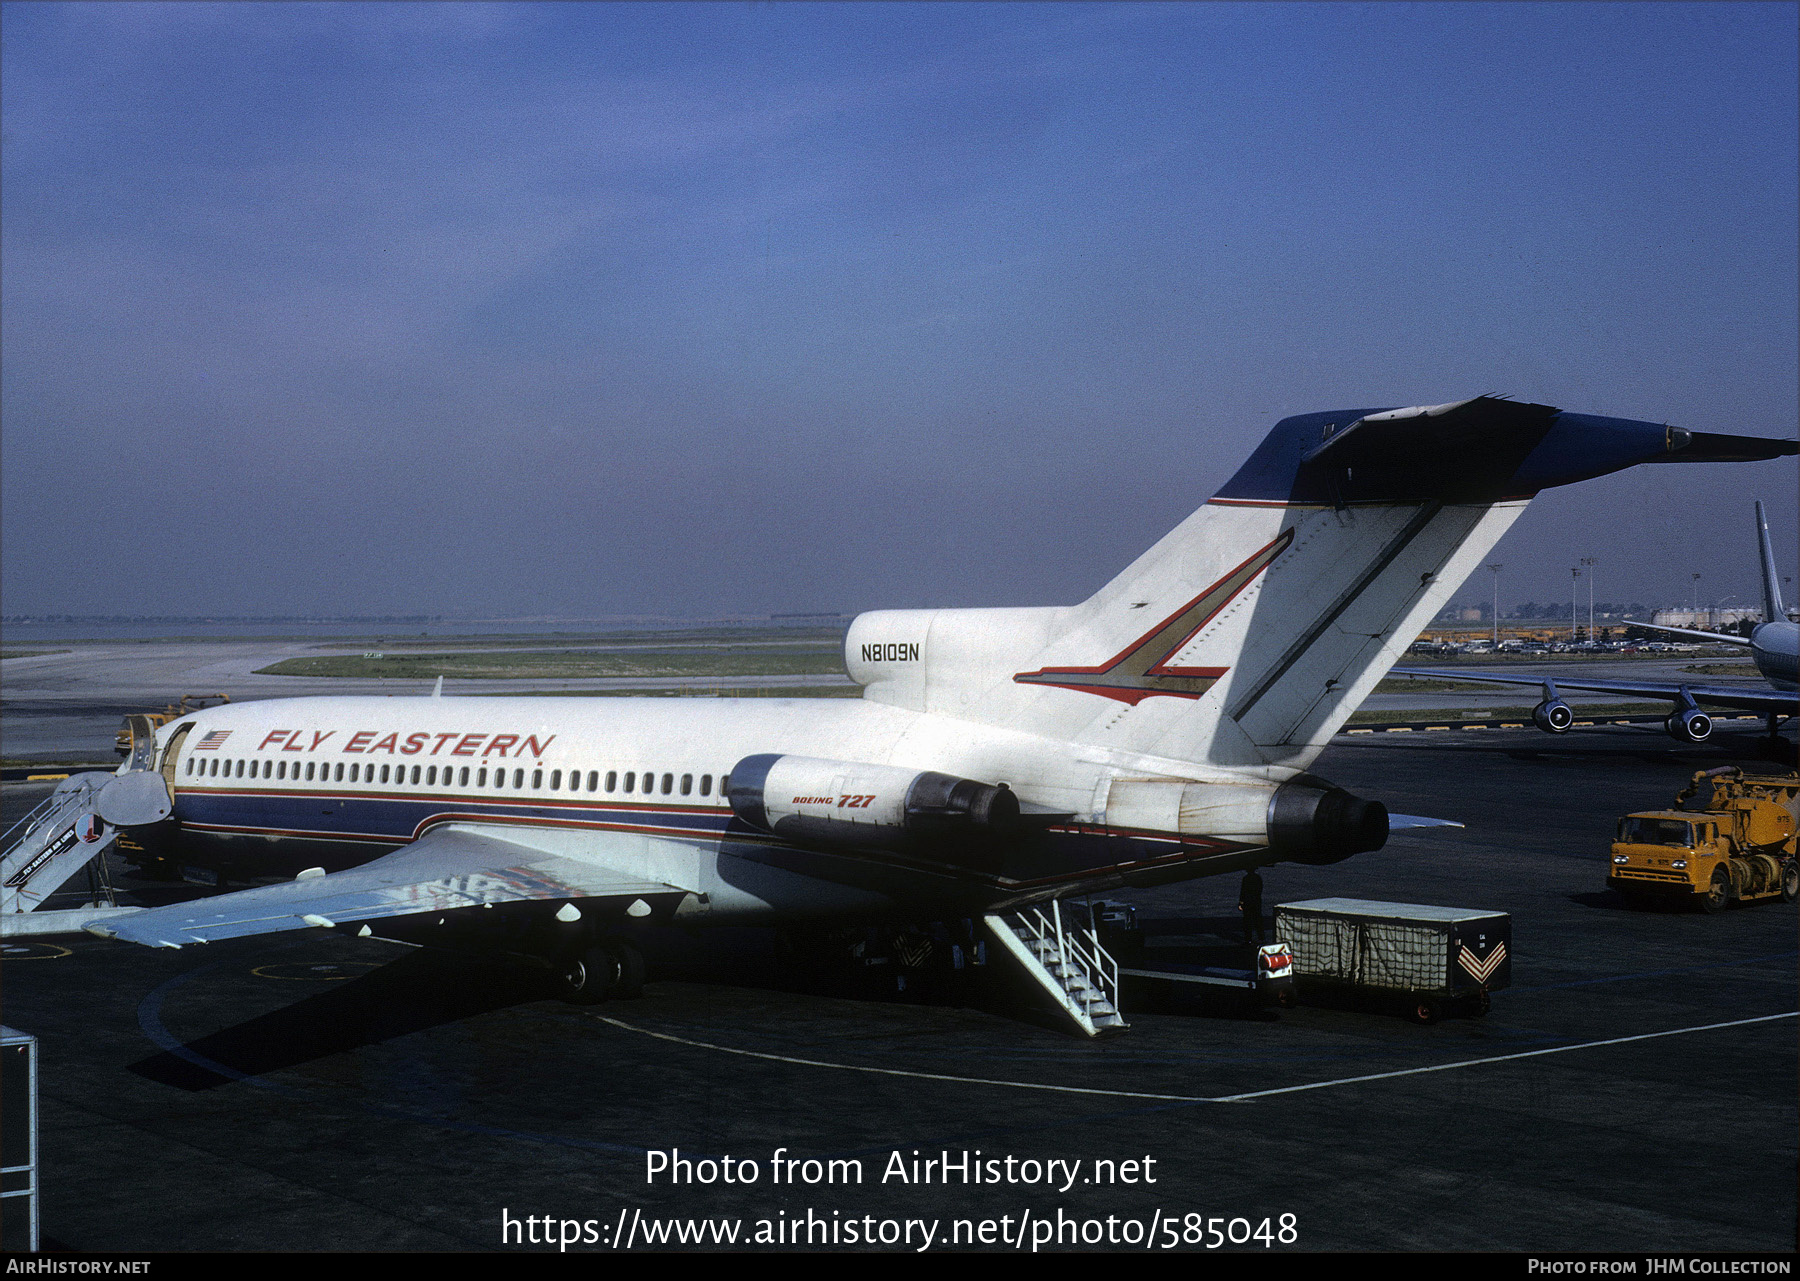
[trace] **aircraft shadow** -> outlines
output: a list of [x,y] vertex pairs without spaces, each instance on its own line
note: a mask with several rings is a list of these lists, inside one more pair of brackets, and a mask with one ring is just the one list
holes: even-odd
[[471,957],[449,952],[420,950],[274,1011],[130,1064],[127,1071],[185,1091],[203,1091],[325,1058],[499,1009],[544,999],[546,988],[545,972],[520,962]]

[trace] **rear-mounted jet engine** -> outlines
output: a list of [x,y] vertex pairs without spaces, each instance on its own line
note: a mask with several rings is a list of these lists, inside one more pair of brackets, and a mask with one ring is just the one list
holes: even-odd
[[753,827],[796,841],[831,845],[894,847],[916,837],[947,835],[1009,837],[1021,830],[1019,799],[1005,784],[991,785],[936,772],[858,762],[788,755],[760,754],[744,758],[731,770],[728,802],[735,815]]

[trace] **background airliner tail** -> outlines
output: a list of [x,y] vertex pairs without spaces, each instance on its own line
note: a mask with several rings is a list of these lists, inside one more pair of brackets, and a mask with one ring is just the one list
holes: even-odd
[[1775,560],[1763,504],[1759,499],[1755,504],[1761,575],[1763,622],[1777,622],[1786,618],[1778,571]]

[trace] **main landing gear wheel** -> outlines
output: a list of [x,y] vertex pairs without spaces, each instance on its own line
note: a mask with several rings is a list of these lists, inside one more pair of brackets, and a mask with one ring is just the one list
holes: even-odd
[[612,998],[634,998],[641,995],[645,976],[645,964],[641,953],[629,943],[614,941],[589,947],[577,955],[563,960],[558,968],[556,983],[559,997],[571,1004],[590,1005]]
[[1723,870],[1715,872],[1707,892],[1701,896],[1701,906],[1708,914],[1721,912],[1729,906],[1732,898],[1732,889],[1731,882],[1727,874]]
[[1800,866],[1789,860],[1782,868],[1780,880],[1781,900],[1786,903],[1792,903],[1800,898]]

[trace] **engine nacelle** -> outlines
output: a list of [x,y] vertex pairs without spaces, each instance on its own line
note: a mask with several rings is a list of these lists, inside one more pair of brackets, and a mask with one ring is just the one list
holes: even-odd
[[1712,730],[1712,718],[1689,703],[1676,709],[1665,722],[1666,733],[1679,741],[1700,742],[1708,738]]
[[1268,838],[1270,850],[1286,860],[1316,865],[1335,863],[1353,855],[1382,848],[1388,837],[1388,812],[1382,803],[1364,800],[1311,774],[1302,774],[1278,787],[1268,806]]
[[1568,732],[1574,721],[1574,714],[1571,707],[1559,698],[1552,698],[1541,702],[1533,709],[1532,718],[1538,728],[1546,733],[1559,734]]
[[941,773],[867,763],[790,755],[760,754],[744,758],[731,770],[728,803],[736,816],[756,828],[794,840],[844,846],[892,846],[923,836],[1010,836],[1020,829],[1020,804],[1006,784],[990,785]]

